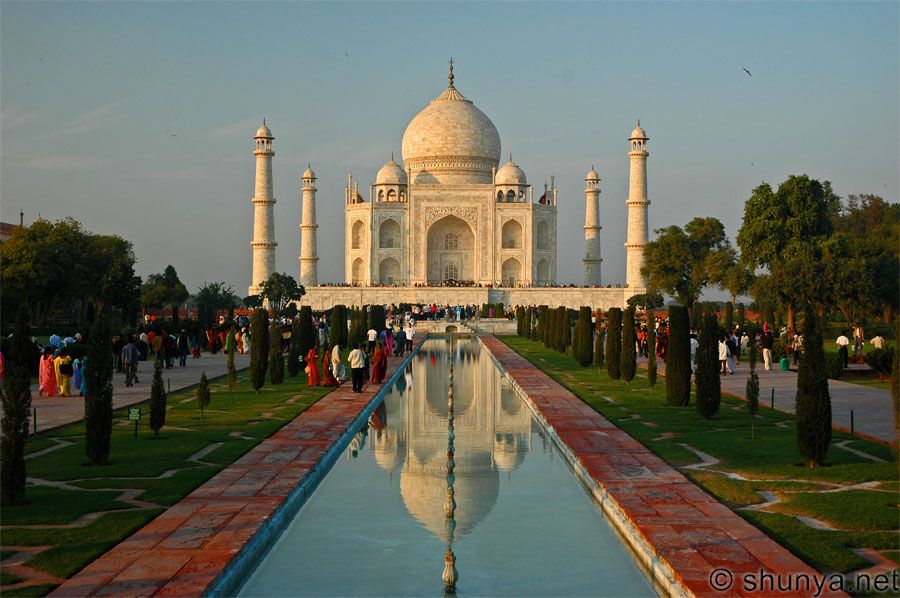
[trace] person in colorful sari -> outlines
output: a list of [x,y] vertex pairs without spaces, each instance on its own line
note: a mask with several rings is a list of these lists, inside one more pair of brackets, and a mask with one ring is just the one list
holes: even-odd
[[319,372],[318,365],[318,355],[314,346],[308,352],[305,357],[307,365],[308,383],[308,387],[312,388],[318,386],[322,383]]
[[87,359],[86,355],[81,361],[81,378],[79,391],[81,396],[87,395],[87,378],[86,373]]
[[325,349],[322,364],[322,373],[323,379],[322,386],[329,387],[339,386],[339,381],[334,377],[331,365],[331,352]]
[[214,351],[214,335],[213,331],[211,327],[207,327],[206,332],[206,337],[208,352],[213,353]]
[[65,397],[71,396],[70,386],[73,372],[72,359],[63,349],[54,361],[56,373],[57,383],[60,390],[60,396]]
[[331,352],[331,361],[334,377],[340,383],[346,380],[344,369],[341,358],[341,348],[339,344],[336,344]]
[[372,358],[371,381],[376,384],[381,384],[384,380],[387,362],[387,356],[380,342],[378,343],[375,350]]
[[50,346],[46,347],[43,355],[40,360],[39,369],[39,396],[55,396],[57,393],[55,370],[53,360],[53,350]]

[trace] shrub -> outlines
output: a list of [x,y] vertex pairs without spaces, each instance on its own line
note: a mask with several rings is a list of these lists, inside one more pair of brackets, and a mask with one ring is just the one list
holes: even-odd
[[[838,380],[842,377],[843,371],[843,364],[840,357],[837,353],[824,353],[824,368],[828,379]],[[806,354],[804,354],[804,359],[806,358]]]
[[284,363],[282,333],[282,326],[274,319],[269,329],[269,372],[270,380],[273,385],[278,385],[283,383],[284,377]]
[[87,391],[84,398],[85,410],[85,449],[90,465],[105,465],[109,458],[112,429],[112,398],[113,392],[112,383],[114,364],[108,324],[105,315],[101,313],[92,326],[90,336],[90,349],[85,370]]
[[343,347],[347,346],[348,337],[347,316],[347,310],[345,306],[340,304],[334,306],[331,310],[329,319],[330,323],[330,330],[329,347],[339,344]]
[[25,494],[27,474],[24,453],[25,443],[28,436],[31,411],[31,399],[29,363],[33,353],[33,346],[29,336],[28,311],[20,306],[12,337],[9,341],[8,350],[4,364],[6,377],[3,381],[2,414],[0,445],[0,493],[3,505],[12,505],[22,503]]
[[575,336],[573,340],[573,356],[583,368],[590,366],[593,361],[593,324],[591,320],[591,309],[588,307],[581,307],[575,329]]
[[571,323],[567,307],[561,306],[557,310],[557,326],[558,330],[557,335],[557,351],[564,354],[569,346],[571,345]]
[[211,395],[207,378],[204,371],[201,375],[196,392],[196,396],[200,410],[201,418],[203,420],[204,411],[210,403]]
[[162,378],[162,359],[156,358],[154,365],[154,371],[150,396],[150,426],[154,433],[154,438],[159,439],[159,430],[164,426],[166,417],[166,393]]
[[746,326],[746,320],[745,307],[743,303],[738,303],[736,307],[737,311],[737,323],[740,327],[742,331]]
[[555,329],[556,310],[552,310],[548,308],[544,318],[542,321],[542,340],[545,348],[551,348],[553,336],[555,333],[556,327]]
[[669,307],[668,345],[665,377],[666,381],[666,396],[668,404],[678,406],[686,406],[690,401],[691,382],[690,338],[688,311],[686,307],[674,305]]
[[269,345],[268,340],[268,319],[266,311],[258,307],[253,313],[251,320],[251,348],[250,371],[250,382],[254,390],[258,392],[264,385]]
[[538,317],[535,330],[535,340],[537,341],[544,342],[545,336],[548,313],[549,310],[547,305],[541,305],[538,309]]
[[628,384],[634,378],[636,371],[636,354],[635,347],[636,339],[634,325],[634,308],[627,308],[624,313],[624,320],[622,328],[621,362],[620,367],[622,379]]
[[721,400],[721,383],[719,371],[718,349],[719,337],[719,325],[714,315],[706,315],[703,320],[703,325],[699,337],[699,346],[697,350],[696,392],[697,412],[707,420],[718,412]]
[[816,316],[812,309],[806,309],[803,334],[805,348],[804,357],[800,361],[797,380],[796,409],[796,441],[801,456],[810,467],[823,466],[831,439],[832,411],[827,378],[824,366],[824,352],[822,338]]
[[621,347],[622,339],[621,335],[622,321],[622,312],[620,308],[611,308],[608,312],[606,336],[606,352],[605,359],[607,367],[607,371],[611,379],[616,380],[620,379],[621,375]]
[[890,377],[893,371],[894,357],[894,347],[887,347],[884,349],[876,349],[865,355],[865,362],[882,377]]
[[[347,342],[349,346],[354,347],[358,346],[366,337],[367,329],[367,315],[364,308],[358,308],[354,307],[350,309],[350,323]],[[368,320],[372,320],[371,316],[376,307],[372,305]]]
[[522,306],[518,306],[515,311],[516,320],[517,328],[517,334],[520,338],[524,336],[524,309]]
[[298,316],[298,327],[294,328],[299,331],[299,354],[300,358],[304,359],[309,350],[317,346],[317,332],[313,326],[312,317],[312,310],[310,306],[304,306],[300,308]]
[[[747,380],[745,392],[751,417],[751,438],[756,439],[755,424],[755,417],[757,413],[759,404],[759,379],[756,370],[757,355],[756,326],[751,325],[747,331],[749,340],[748,345],[750,374]],[[738,307],[743,307],[740,303]],[[738,310],[740,315],[742,310]]]

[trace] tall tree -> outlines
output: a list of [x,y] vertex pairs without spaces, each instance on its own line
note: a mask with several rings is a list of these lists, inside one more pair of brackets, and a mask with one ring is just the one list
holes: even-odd
[[300,321],[298,317],[293,323],[291,327],[291,334],[289,344],[287,363],[287,368],[289,377],[294,378],[300,373],[300,363],[305,353],[301,351],[301,342]]
[[229,329],[226,345],[227,349],[227,379],[229,391],[233,391],[236,381],[235,355],[236,345],[235,333],[234,328]]
[[162,380],[162,360],[157,358],[154,363],[154,372],[151,386],[150,401],[150,428],[153,430],[155,439],[159,439],[159,431],[165,425],[167,404],[167,396],[164,384]]
[[268,305],[275,316],[282,315],[286,306],[293,301],[299,301],[305,293],[305,289],[303,285],[297,283],[292,276],[275,272],[271,274],[267,280],[263,282],[260,295],[264,299],[268,301]]
[[634,308],[627,308],[624,313],[624,320],[622,328],[622,336],[621,363],[620,367],[622,379],[628,384],[634,378],[636,371],[636,355],[635,346],[636,342],[635,327]]
[[251,348],[250,371],[250,381],[254,391],[258,392],[264,385],[265,377],[267,366],[267,357],[269,348],[268,329],[268,317],[266,311],[258,308],[253,313],[251,320]]
[[284,377],[284,368],[283,345],[282,327],[278,320],[273,320],[269,328],[269,372],[270,380],[273,385],[278,385],[283,383]]
[[833,221],[840,207],[840,201],[828,182],[820,182],[805,175],[791,175],[774,190],[767,182],[755,188],[745,204],[743,222],[736,240],[744,262],[751,267],[763,267],[769,270],[768,288],[788,310],[788,325],[795,328],[795,307],[799,301],[811,302],[817,300],[821,291],[821,245],[833,233]]
[[621,334],[622,324],[622,309],[614,307],[608,310],[607,319],[606,342],[606,352],[605,359],[607,366],[607,371],[611,379],[616,380],[620,379],[621,375],[621,348],[622,338]]
[[715,282],[718,275],[717,265],[721,260],[721,253],[731,250],[721,222],[711,217],[696,217],[683,228],[673,225],[657,230],[657,238],[645,247],[645,262],[641,273],[648,278],[649,288],[669,294],[682,304],[691,306],[706,286]]
[[832,411],[825,363],[823,343],[820,327],[813,309],[807,308],[804,315],[803,337],[804,341],[804,354],[799,365],[797,380],[796,409],[796,441],[801,456],[809,467],[816,467],[824,465],[832,434]]
[[656,355],[656,350],[657,338],[655,317],[651,316],[648,322],[648,382],[652,392],[652,388],[656,385],[657,381],[658,373]]
[[185,286],[180,280],[176,271],[172,265],[168,265],[162,273],[149,275],[147,281],[141,287],[141,302],[144,307],[162,308],[167,306],[172,308],[172,320],[178,320],[178,307],[188,299],[190,295]]
[[605,366],[605,355],[604,328],[602,314],[601,310],[598,309],[596,313],[596,320],[594,324],[594,346],[593,350],[594,366],[601,368]]
[[200,410],[201,421],[204,416],[204,412],[210,403],[211,395],[208,380],[205,374],[205,371],[203,371],[196,390],[196,396]]
[[338,304],[332,307],[330,314],[330,334],[329,345],[332,347],[338,344],[345,349],[347,346],[348,335],[347,308],[343,305]]
[[0,438],[0,497],[3,505],[11,505],[20,504],[24,499],[26,487],[25,443],[28,436],[31,408],[31,398],[29,365],[33,352],[33,344],[30,340],[27,309],[20,307],[13,334],[10,339],[9,350],[4,362],[5,374],[2,397],[2,438]]
[[557,337],[556,348],[558,352],[565,354],[571,342],[571,325],[568,310],[564,305],[557,308]]
[[317,333],[313,326],[312,315],[312,311],[310,306],[303,306],[300,310],[298,316],[299,338],[300,342],[299,347],[299,355],[304,358],[310,349],[316,347],[317,343]]
[[724,327],[727,332],[731,332],[734,328],[734,305],[730,302],[726,302],[724,308]]
[[215,311],[226,309],[232,309],[240,303],[240,299],[235,295],[233,287],[223,282],[215,281],[205,283],[199,287],[194,299],[204,315],[201,319],[203,324],[210,325],[215,322]]
[[95,320],[89,335],[89,349],[85,368],[86,388],[84,402],[85,448],[89,463],[94,466],[105,465],[109,458],[111,442],[113,411],[112,399],[113,393],[112,381],[114,370],[110,331],[106,315],[102,311]]
[[698,413],[703,417],[708,420],[719,411],[721,396],[720,364],[718,357],[718,346],[720,338],[720,331],[718,321],[714,315],[705,315],[699,337],[699,344],[696,357],[697,364],[696,377],[696,404]]
[[747,380],[745,389],[751,420],[751,438],[756,440],[756,433],[755,418],[758,410],[760,389],[758,375],[756,371],[756,365],[758,358],[757,343],[756,339],[757,329],[757,325],[751,323],[747,331],[748,337],[748,345],[750,374]]
[[668,404],[676,406],[685,406],[690,402],[691,384],[690,337],[690,325],[687,308],[683,306],[673,305],[669,307],[669,318],[667,356],[665,376],[666,382],[666,396]]

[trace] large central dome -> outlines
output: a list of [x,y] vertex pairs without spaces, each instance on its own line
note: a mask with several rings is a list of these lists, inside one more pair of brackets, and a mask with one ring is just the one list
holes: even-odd
[[464,97],[453,85],[453,75],[451,70],[449,86],[442,93],[412,119],[405,131],[402,141],[402,152],[405,166],[412,171],[412,183],[492,183],[492,169],[498,167],[501,149],[498,131],[490,119],[469,100]]

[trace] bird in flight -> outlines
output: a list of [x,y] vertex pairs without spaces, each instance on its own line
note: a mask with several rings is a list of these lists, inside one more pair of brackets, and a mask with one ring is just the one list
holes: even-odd
[[748,76],[752,77],[752,75],[750,71],[746,68],[742,68],[742,70],[748,74]]

